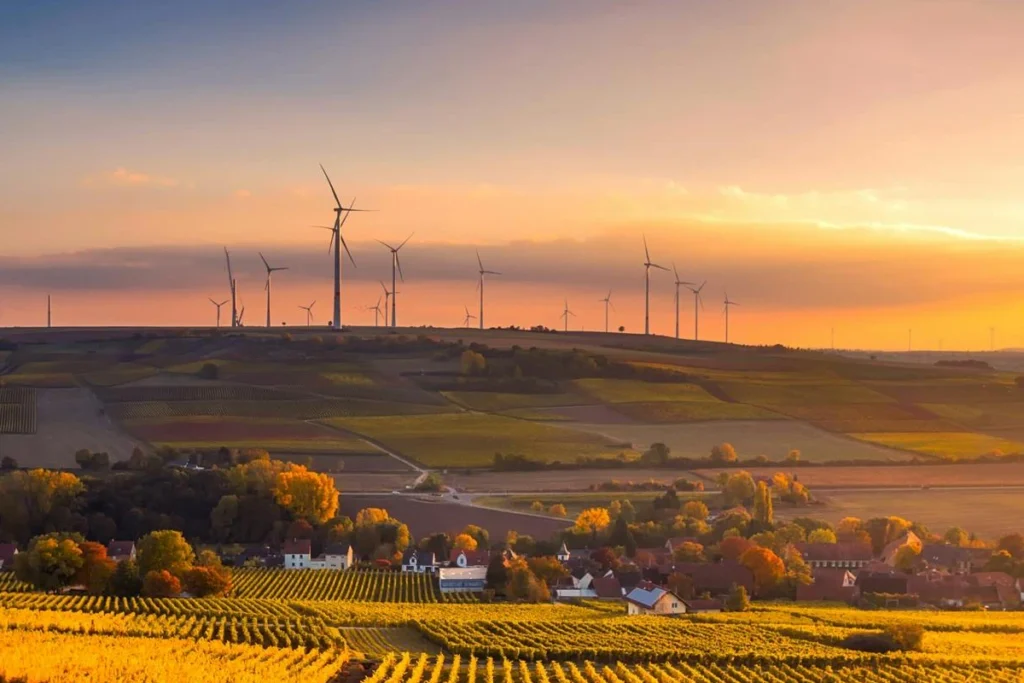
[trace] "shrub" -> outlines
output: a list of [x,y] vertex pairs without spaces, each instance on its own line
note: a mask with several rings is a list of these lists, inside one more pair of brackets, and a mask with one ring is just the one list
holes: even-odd
[[924,631],[919,624],[890,624],[882,631],[877,633],[869,632],[860,632],[849,635],[841,642],[841,646],[858,651],[876,653],[887,653],[897,651],[922,651]]
[[216,380],[219,376],[219,368],[217,364],[207,362],[203,364],[198,372],[198,376],[202,379],[211,380]]

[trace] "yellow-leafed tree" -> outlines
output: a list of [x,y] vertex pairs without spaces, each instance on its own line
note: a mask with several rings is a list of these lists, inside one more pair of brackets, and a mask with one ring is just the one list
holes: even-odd
[[575,529],[580,533],[596,533],[601,531],[608,527],[612,521],[608,510],[604,508],[596,507],[583,510],[578,516],[575,523]]
[[336,515],[339,504],[338,494],[333,477],[327,474],[312,472],[300,467],[289,471],[282,472],[277,476],[273,493],[277,503],[291,512],[296,516],[317,524],[322,524]]

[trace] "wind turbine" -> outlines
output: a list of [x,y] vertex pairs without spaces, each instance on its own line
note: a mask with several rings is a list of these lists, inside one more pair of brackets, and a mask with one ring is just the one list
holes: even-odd
[[226,246],[224,249],[227,265],[227,271],[229,282],[229,286],[231,297],[231,328],[240,324],[237,306],[236,283],[231,268],[230,255]]
[[237,324],[239,327],[243,326],[243,321],[245,309],[244,303],[240,309],[238,316]]
[[287,270],[289,267],[271,267],[260,251],[259,255],[266,269],[267,275],[265,287],[267,295],[266,327],[271,327],[271,281],[272,273],[276,271]]
[[604,298],[598,301],[604,302],[605,306],[605,333],[609,333],[609,307],[611,307],[614,311],[614,307],[611,303],[612,290],[609,290],[608,295]]
[[738,303],[730,300],[726,291],[725,294],[724,304],[725,322],[725,343],[729,344],[729,310],[730,306],[740,305]]
[[218,302],[211,298],[208,298],[210,302],[215,305],[216,309],[216,327],[219,328],[220,326],[220,316],[221,308],[224,304],[228,303],[228,299],[222,302]]
[[375,312],[375,321],[374,325],[375,327],[379,326],[379,317],[382,310],[380,305],[381,299],[379,296],[375,305],[366,307],[367,310],[371,310]]
[[384,317],[385,319],[384,324],[385,328],[389,326],[388,307],[388,302],[393,293],[387,289],[385,284],[381,281],[380,283],[382,287],[384,294]]
[[680,280],[675,264],[673,262],[673,271],[675,279],[675,338],[680,339],[680,286],[690,286],[695,283]]
[[311,326],[312,314],[312,309],[315,304],[315,299],[311,304],[307,306],[303,306],[299,305],[299,308],[306,311],[307,323],[307,327]]
[[465,310],[465,317],[463,323],[463,327],[468,328],[471,320],[476,318],[478,316],[474,316],[468,311],[468,306],[464,306]]
[[694,308],[695,324],[694,339],[696,342],[699,338],[699,309],[703,309],[703,303],[701,295],[701,291],[707,283],[706,279],[699,287],[687,286],[694,293]]
[[651,262],[649,251],[645,236],[643,237],[645,252],[645,260],[644,264],[645,268],[645,314],[644,335],[650,335],[649,320],[649,305],[650,283],[650,268],[653,267],[658,269],[667,271],[668,269],[660,265]]
[[[49,294],[47,294],[47,328],[50,328],[52,319],[51,314],[51,298]],[[219,308],[218,310],[218,316],[219,314]]]
[[501,272],[487,270],[484,268],[478,249],[476,253],[479,267],[479,279],[478,283],[479,295],[479,329],[484,330],[484,285],[485,275],[501,275]]
[[[396,283],[396,270],[398,275],[404,283],[404,276],[402,273],[399,256],[400,249],[410,240],[414,233],[411,233],[405,240],[396,247],[380,240],[378,242],[390,250],[392,257],[392,293],[397,294]],[[391,326],[396,328],[397,318],[397,296],[393,296],[391,302]]]
[[564,320],[564,332],[568,332],[568,320],[569,316],[576,317],[576,314],[571,311],[568,306],[567,299],[565,299],[564,309],[561,316]]
[[324,167],[320,164],[321,169],[330,187],[336,206],[333,210],[336,215],[333,227],[327,227],[332,233],[329,251],[333,249],[334,271],[333,316],[333,328],[338,330],[342,327],[341,308],[341,252],[342,246],[354,267],[355,261],[343,237],[341,230],[349,214],[354,211],[369,211],[364,209],[354,209],[355,197],[348,208],[342,204]]

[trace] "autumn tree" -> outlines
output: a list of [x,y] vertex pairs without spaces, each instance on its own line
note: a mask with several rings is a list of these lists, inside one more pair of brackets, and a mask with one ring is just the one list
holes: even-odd
[[256,459],[247,463],[234,466],[227,470],[227,478],[235,492],[240,495],[249,494],[264,497],[271,497],[277,483],[278,477],[281,473],[296,470],[301,466],[276,460],[262,459]]
[[712,462],[723,464],[733,463],[737,461],[738,457],[735,448],[729,443],[723,443],[712,447],[710,457]]
[[152,532],[141,538],[137,545],[137,560],[140,574],[145,578],[152,572],[167,571],[176,576],[182,576],[192,565],[195,558],[192,548],[179,531],[173,530],[161,530]]
[[704,553],[704,546],[699,543],[687,541],[680,544],[673,554],[673,558],[677,561],[682,562],[706,562],[707,559]]
[[733,586],[725,602],[725,610],[731,612],[738,612],[747,611],[750,607],[750,601],[745,587],[734,585]]
[[82,555],[82,565],[74,577],[71,583],[84,586],[90,594],[102,594],[106,592],[112,576],[116,568],[116,563],[108,557],[106,546],[95,542],[87,541],[79,544]]
[[729,476],[723,488],[723,494],[726,500],[726,505],[730,506],[737,505],[746,505],[753,500],[756,490],[755,482],[749,472],[744,471],[740,471]]
[[79,534],[51,533],[33,538],[26,551],[16,555],[14,564],[15,574],[19,580],[30,584],[36,588],[47,591],[55,591],[70,584],[83,566],[84,562],[82,550],[80,546],[83,540]]
[[969,535],[965,530],[959,527],[953,527],[948,529],[943,536],[943,541],[947,544],[957,546],[965,546],[969,540]]
[[553,556],[544,556],[542,557],[532,557],[527,560],[527,564],[533,574],[547,585],[550,586],[554,584],[559,580],[568,576],[569,572],[567,568]]
[[814,530],[807,535],[807,542],[813,544],[833,544],[837,543],[837,536],[832,530],[824,528],[820,528]]
[[667,577],[666,584],[667,588],[685,601],[694,598],[694,581],[690,576],[680,572],[674,572]]
[[50,524],[52,518],[60,510],[69,511],[76,497],[84,490],[84,486],[73,473],[37,469],[29,471],[14,471],[0,478],[0,518],[4,530],[23,543],[49,528],[61,528],[57,525]]
[[391,517],[385,508],[365,508],[358,511],[356,515],[355,522],[355,527],[370,526],[385,522]]
[[472,551],[476,550],[478,546],[478,542],[474,537],[464,533],[459,533],[453,540],[453,548],[457,550]]
[[273,491],[274,498],[277,503],[297,517],[304,519],[316,524],[322,524],[336,515],[339,505],[338,494],[333,477],[325,473],[316,473],[300,467],[279,473],[276,479]]
[[231,571],[223,566],[198,566],[193,567],[184,574],[182,584],[187,592],[197,598],[225,595],[232,589]]
[[909,574],[914,572],[918,562],[921,550],[920,546],[913,544],[907,543],[898,548],[894,557],[894,566],[899,570]]
[[997,550],[1005,551],[1012,557],[1019,560],[1024,559],[1024,536],[1020,533],[1012,533],[1000,538],[997,543]]
[[786,568],[784,562],[770,549],[758,546],[754,546],[745,551],[739,561],[752,572],[755,582],[755,595],[762,595],[773,589],[786,575]]
[[477,525],[471,524],[463,528],[460,534],[465,534],[474,538],[477,542],[477,548],[486,549],[490,547],[490,536],[487,530]]
[[611,518],[607,509],[598,507],[584,509],[577,517],[573,529],[577,533],[590,533],[595,536],[609,526],[611,522]]
[[550,593],[546,584],[537,577],[530,569],[525,559],[517,556],[506,563],[507,581],[505,589],[506,597],[511,600],[534,603],[550,601]]
[[718,552],[724,559],[738,561],[743,554],[752,546],[751,542],[742,536],[737,535],[725,538],[718,544]]
[[682,510],[683,517],[686,517],[703,521],[707,520],[709,513],[707,506],[704,502],[697,500],[691,500],[684,503]]
[[487,364],[485,357],[481,354],[470,349],[467,349],[461,353],[460,364],[462,375],[473,376],[486,374]]
[[769,527],[773,522],[773,506],[771,492],[766,483],[762,481],[757,483],[757,485],[754,496],[754,509],[753,516],[754,520],[764,527]]
[[110,592],[117,596],[124,597],[131,597],[139,595],[142,589],[142,580],[138,570],[138,566],[136,561],[132,559],[124,559],[117,563],[115,570],[110,580],[109,587]]
[[211,531],[215,539],[222,542],[230,541],[232,531],[239,512],[239,497],[235,495],[223,495],[210,513]]
[[550,515],[563,518],[567,516],[567,510],[564,504],[558,503],[551,505],[548,511]]
[[152,570],[145,574],[142,583],[142,591],[145,596],[157,598],[166,597],[174,597],[181,593],[181,584],[178,578],[173,574],[167,570]]

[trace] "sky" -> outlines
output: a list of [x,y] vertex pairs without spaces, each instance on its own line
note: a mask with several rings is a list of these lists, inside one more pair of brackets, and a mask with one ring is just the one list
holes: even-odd
[[[264,320],[266,306],[259,252],[290,269],[274,275],[273,324],[301,324],[311,300],[317,322],[329,319],[332,284],[326,232],[309,226],[332,222],[332,199],[318,164],[325,165],[342,197],[376,211],[352,215],[345,229],[357,266],[344,269],[343,318],[352,324],[372,324],[381,281],[390,279],[389,254],[376,240],[398,242],[415,233],[403,252],[398,315],[401,324],[453,326],[477,310],[475,249],[498,275],[487,283],[487,324],[558,327],[567,301],[574,329],[603,329],[605,295],[612,290],[611,327],[643,330],[644,235],[653,261],[704,287],[698,334],[722,340],[724,294],[739,303],[730,314],[731,341],[811,347],[839,346],[890,349],[913,348],[988,349],[994,327],[997,346],[1024,347],[1024,134],[1023,3],[1001,0],[866,0],[826,3],[817,0],[616,2],[610,0],[358,2],[183,1],[169,2],[0,2],[0,327],[44,324],[46,294],[51,294],[56,325],[212,325],[214,305],[228,295],[222,248],[231,248],[249,325]],[[652,330],[675,334],[674,276],[652,270]],[[684,285],[679,305],[681,334],[693,337],[695,298]]]

